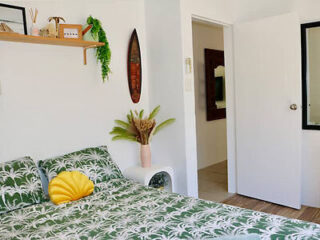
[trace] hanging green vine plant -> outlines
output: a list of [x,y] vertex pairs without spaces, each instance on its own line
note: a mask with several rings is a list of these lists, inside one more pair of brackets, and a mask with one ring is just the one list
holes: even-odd
[[111,56],[111,51],[108,40],[107,39],[106,34],[104,30],[101,25],[101,22],[97,19],[91,16],[87,18],[87,24],[92,25],[91,32],[91,34],[94,39],[98,39],[99,42],[101,42],[105,43],[105,45],[97,48],[96,51],[97,60],[100,61],[101,65],[102,77],[104,83],[106,78],[108,79],[111,72],[110,66]]

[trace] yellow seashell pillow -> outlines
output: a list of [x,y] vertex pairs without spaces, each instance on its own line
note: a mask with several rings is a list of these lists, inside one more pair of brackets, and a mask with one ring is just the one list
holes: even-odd
[[60,204],[78,200],[91,194],[94,190],[94,185],[92,181],[88,177],[82,173],[78,171],[74,171],[70,172],[69,171],[65,171],[60,173],[54,178],[50,182],[48,187],[48,191],[51,201],[55,204]]

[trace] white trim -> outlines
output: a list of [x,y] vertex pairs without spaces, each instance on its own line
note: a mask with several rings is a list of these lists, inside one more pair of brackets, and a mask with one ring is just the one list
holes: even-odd
[[[204,17],[192,14],[192,21],[201,22],[213,25],[222,25],[224,30],[224,42],[225,60],[226,64],[225,68],[226,74],[226,106],[227,116],[227,137],[228,175],[228,192],[235,193],[237,192],[237,178],[236,171],[237,173],[236,162],[236,111],[235,94],[234,71],[234,59],[233,36],[233,25],[219,21],[214,20]],[[192,38],[192,34],[190,37]],[[194,94],[194,88],[193,91]]]
[[205,17],[200,16],[195,14],[192,14],[192,20],[198,22],[202,22],[212,25],[227,26],[231,26],[231,24],[220,21],[215,20]]
[[236,144],[236,105],[235,98],[234,65],[234,60],[233,27],[231,26],[224,26],[224,51],[225,55],[226,87],[226,97],[227,133],[227,145],[228,167],[228,191],[232,193],[237,193],[237,179]]

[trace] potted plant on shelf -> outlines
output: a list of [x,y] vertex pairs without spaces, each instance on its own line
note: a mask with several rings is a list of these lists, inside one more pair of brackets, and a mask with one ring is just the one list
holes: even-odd
[[127,121],[115,120],[115,124],[119,125],[114,127],[110,134],[115,135],[111,140],[127,140],[137,142],[141,144],[140,154],[141,158],[141,163],[143,168],[151,167],[151,153],[149,144],[151,140],[152,136],[156,135],[159,131],[170,124],[171,124],[176,120],[173,118],[168,119],[157,125],[155,118],[157,114],[158,114],[160,110],[160,106],[157,106],[148,116],[144,118],[144,110],[139,111],[134,111],[134,114],[130,109],[130,113],[127,116]]
[[111,57],[111,51],[108,40],[107,39],[106,34],[99,20],[90,16],[87,19],[87,24],[83,26],[83,39],[87,41],[93,41],[102,42],[106,45],[96,48],[96,52],[97,60],[100,61],[103,81],[104,82],[106,78],[108,78],[110,73],[111,73],[110,65]]

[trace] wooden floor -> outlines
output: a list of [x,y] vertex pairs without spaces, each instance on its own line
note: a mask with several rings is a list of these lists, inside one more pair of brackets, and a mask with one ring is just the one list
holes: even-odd
[[250,209],[263,212],[282,216],[290,218],[293,218],[320,224],[320,209],[311,207],[302,206],[301,210],[297,210],[290,208],[278,205],[263,201],[258,200],[251,198],[238,195],[235,195],[227,199],[222,202],[223,203],[244,208]]
[[227,161],[219,163],[200,170],[198,172],[199,194],[199,198],[212,201],[219,202],[240,207],[254,210],[268,213],[278,215],[290,218],[298,219],[306,221],[313,222],[320,224],[320,209],[316,208],[303,206],[300,210],[297,210],[263,201],[239,195],[234,195],[227,192]]

